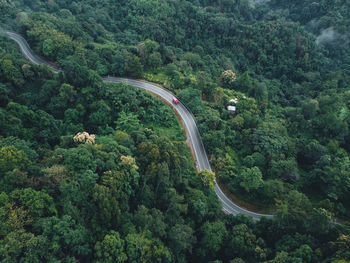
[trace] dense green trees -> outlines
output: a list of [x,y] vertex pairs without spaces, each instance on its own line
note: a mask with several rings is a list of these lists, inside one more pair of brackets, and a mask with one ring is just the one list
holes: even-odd
[[[56,76],[46,67],[31,65],[5,36],[0,39],[0,261],[11,262],[294,262],[349,262],[349,230],[344,226],[334,224],[334,216],[348,218],[350,209],[349,156],[349,82],[348,14],[349,6],[347,1],[210,1],[109,1],[31,1],[0,1],[0,20],[22,34],[29,42],[34,51],[65,70]],[[275,206],[276,218],[255,223],[246,217],[224,215],[216,196],[212,190],[214,175],[205,171],[197,176],[181,129],[173,113],[159,100],[126,85],[103,84],[102,75],[126,76],[159,82],[174,92],[193,112],[216,175],[238,197],[263,206]],[[96,135],[90,145],[72,138],[83,131]],[[235,114],[229,114],[226,110],[229,105],[236,107]]]

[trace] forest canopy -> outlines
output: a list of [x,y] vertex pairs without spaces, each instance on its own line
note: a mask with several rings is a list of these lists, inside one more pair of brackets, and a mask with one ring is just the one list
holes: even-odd
[[[347,226],[350,215],[350,105],[350,2],[345,0],[296,1],[212,0],[180,1],[138,0],[126,1],[0,0],[0,29],[12,30],[22,35],[36,53],[52,64],[63,68],[59,74],[54,74],[48,67],[33,65],[22,55],[16,44],[0,31],[0,262],[7,262],[316,262],[350,262],[350,231]],[[102,81],[103,76],[138,78],[158,83],[173,92],[193,113],[215,174],[205,171],[197,173],[183,129],[171,109],[158,98],[125,84],[107,84]],[[221,211],[221,205],[212,189],[214,175],[229,196],[256,211],[275,214],[274,219],[262,219],[256,223],[249,217],[227,215]]]

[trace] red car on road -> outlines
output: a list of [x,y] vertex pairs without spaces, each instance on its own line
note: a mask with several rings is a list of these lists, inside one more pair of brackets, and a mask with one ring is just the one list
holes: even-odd
[[175,104],[178,104],[179,102],[177,98],[175,97],[173,97],[172,100]]

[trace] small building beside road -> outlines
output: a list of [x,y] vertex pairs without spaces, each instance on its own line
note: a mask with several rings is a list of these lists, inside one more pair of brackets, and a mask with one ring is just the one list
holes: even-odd
[[236,106],[233,106],[233,104],[237,104],[238,103],[238,99],[236,98],[232,99],[229,101],[230,106],[229,104],[227,107],[227,110],[228,112],[233,114],[234,113],[236,112]]
[[227,111],[230,113],[235,113],[236,111],[236,106],[232,106],[231,105],[227,106]]

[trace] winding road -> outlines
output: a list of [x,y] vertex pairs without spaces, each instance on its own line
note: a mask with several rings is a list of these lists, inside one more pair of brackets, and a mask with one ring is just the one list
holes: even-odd
[[[180,102],[176,105],[173,108],[181,118],[188,133],[188,139],[196,159],[199,171],[206,169],[212,171],[204,146],[200,137],[200,134],[196,124],[195,119],[191,112]],[[147,82],[125,78],[109,77],[103,77],[103,82],[119,83],[123,82],[123,83],[143,89],[157,95],[170,104],[172,104],[172,99],[174,95],[169,91],[156,85]],[[255,220],[258,220],[262,217],[273,218],[273,215],[261,214],[249,211],[239,206],[230,200],[222,191],[217,183],[216,184],[214,189],[222,205],[222,210],[226,213],[236,215],[241,213],[251,217]],[[49,66],[56,73],[60,72],[60,68],[46,61],[34,53],[30,48],[26,40],[21,36],[14,32],[6,31],[7,35],[18,44],[25,57],[34,64]]]

